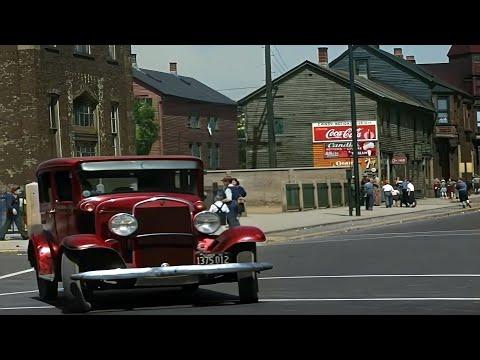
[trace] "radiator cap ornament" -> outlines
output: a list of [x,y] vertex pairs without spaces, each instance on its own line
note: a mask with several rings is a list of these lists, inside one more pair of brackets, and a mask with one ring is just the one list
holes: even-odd
[[162,267],[166,267],[170,266],[170,264],[165,262],[166,263],[162,263],[161,266]]

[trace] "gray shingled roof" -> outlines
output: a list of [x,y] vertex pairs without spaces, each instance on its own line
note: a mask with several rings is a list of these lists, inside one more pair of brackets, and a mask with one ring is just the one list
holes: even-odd
[[[382,84],[359,76],[355,76],[355,84],[358,90],[363,90],[378,98],[388,99],[388,100],[406,104],[415,107],[425,109],[430,111],[434,111],[432,104],[415,99],[405,94],[400,92],[396,89],[392,89]],[[330,69],[311,62],[307,60],[297,66],[279,77],[273,80],[274,85],[279,83],[305,67],[310,67],[312,70],[329,75],[341,81],[348,86],[349,82],[349,73],[342,71]],[[249,100],[261,94],[265,91],[265,86],[261,87],[238,101],[241,106]]]
[[215,90],[200,82],[193,78],[162,72],[145,69],[141,69],[133,68],[133,78],[143,83],[163,94],[197,101],[227,105],[236,105],[236,102]]

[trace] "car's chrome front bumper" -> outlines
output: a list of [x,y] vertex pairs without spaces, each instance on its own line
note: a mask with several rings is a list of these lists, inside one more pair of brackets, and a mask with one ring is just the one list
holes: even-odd
[[272,264],[263,262],[261,263],[252,262],[248,263],[237,263],[210,265],[189,265],[173,266],[159,267],[115,269],[90,271],[71,275],[72,280],[108,280],[137,279],[144,278],[189,275],[204,275],[223,274],[240,272],[261,271],[274,268]]

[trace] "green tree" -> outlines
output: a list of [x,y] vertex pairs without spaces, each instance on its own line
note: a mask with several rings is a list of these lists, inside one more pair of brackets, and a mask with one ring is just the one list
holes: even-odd
[[141,101],[135,101],[134,106],[134,117],[136,125],[136,147],[137,155],[148,155],[150,152],[152,146],[158,136],[158,125],[156,124],[154,119],[155,115],[155,111],[153,107],[145,102]]

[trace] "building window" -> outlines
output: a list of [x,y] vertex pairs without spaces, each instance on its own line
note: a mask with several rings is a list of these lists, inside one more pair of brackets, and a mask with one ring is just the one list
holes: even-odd
[[400,141],[401,137],[401,130],[400,115],[398,111],[396,110],[394,110],[394,114],[396,121],[397,133],[397,137]]
[[114,45],[108,45],[108,54],[110,59],[113,60],[117,60],[116,53],[116,46]]
[[210,134],[211,134],[212,131],[217,130],[218,130],[218,118],[214,117],[209,117],[208,119],[207,128]]
[[49,115],[50,129],[52,129],[57,130],[58,128],[59,108],[58,110],[58,96],[56,95],[50,95],[49,100]]
[[449,122],[449,104],[448,97],[438,97],[437,100],[437,123],[440,124],[448,124]]
[[356,59],[355,62],[355,74],[363,77],[368,78],[368,60],[366,59]]
[[92,141],[76,141],[75,144],[75,156],[80,157],[96,156],[96,142]]
[[89,55],[91,54],[91,50],[90,45],[75,45],[74,49],[75,53],[85,55]]
[[188,119],[188,127],[191,128],[200,128],[199,117],[198,115],[190,115]]
[[84,99],[81,99],[74,101],[74,125],[78,126],[87,127],[95,127],[95,107],[93,104],[89,103]]
[[476,111],[476,117],[477,131],[480,131],[480,111]]
[[283,135],[284,133],[284,119],[280,118],[275,118],[274,121],[274,131],[275,135]]
[[114,150],[114,154],[116,155],[120,155],[120,150],[119,135],[118,131],[119,127],[119,119],[118,104],[114,103],[113,103],[111,107],[111,126],[112,142],[112,146]]
[[189,146],[191,155],[196,157],[201,158],[201,143],[190,143]]
[[149,105],[147,106],[152,106],[153,102],[152,104],[152,98],[146,97],[139,97],[137,98],[136,99],[136,100],[143,103]]
[[219,153],[220,148],[219,144],[213,144],[209,143],[208,146],[208,167],[211,169],[218,169],[219,167]]
[[385,133],[388,136],[392,135],[391,134],[391,124],[390,111],[386,111],[385,118],[386,120]]

